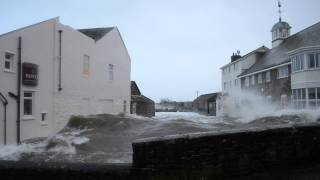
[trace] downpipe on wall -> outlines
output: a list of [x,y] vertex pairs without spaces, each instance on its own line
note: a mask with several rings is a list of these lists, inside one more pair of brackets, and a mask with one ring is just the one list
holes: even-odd
[[7,100],[1,92],[0,93],[0,101],[3,103],[4,107],[4,144],[6,144],[6,138],[7,140],[6,136],[7,132],[6,134],[6,128],[7,124],[6,126],[7,116],[7,108],[8,102]]
[[60,30],[58,31],[59,33],[59,75],[58,79],[59,77],[58,82],[59,80],[58,85],[58,91],[62,91],[62,32],[64,31]]

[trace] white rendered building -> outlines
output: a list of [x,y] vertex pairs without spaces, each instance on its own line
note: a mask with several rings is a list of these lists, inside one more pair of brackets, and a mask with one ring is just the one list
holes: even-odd
[[[130,112],[130,78],[131,60],[118,29],[114,27],[76,30],[60,23],[58,17],[49,20],[0,35],[0,121],[0,143],[15,143],[29,138],[50,136],[63,128],[72,115],[83,115],[109,113],[113,114]],[[5,107],[5,99],[9,102]]]

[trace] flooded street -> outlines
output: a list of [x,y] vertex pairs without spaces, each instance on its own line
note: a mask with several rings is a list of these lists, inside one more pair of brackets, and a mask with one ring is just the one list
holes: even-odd
[[317,122],[319,117],[319,113],[312,111],[293,112],[287,111],[272,114],[272,116],[256,117],[256,119],[250,119],[222,118],[211,116],[205,116],[190,112],[164,113],[157,113],[154,118],[146,118],[138,116],[132,116],[98,115],[86,117],[75,117],[71,119],[66,127],[56,135],[48,138],[40,138],[27,140],[18,146],[14,145],[9,145],[0,147],[0,158],[4,160],[17,160],[34,161],[57,162],[110,163],[130,163],[132,160],[132,149],[131,145],[132,141],[142,138],[157,137],[179,134],[214,131],[221,131],[240,128],[246,129],[286,124],[295,124],[313,122]]

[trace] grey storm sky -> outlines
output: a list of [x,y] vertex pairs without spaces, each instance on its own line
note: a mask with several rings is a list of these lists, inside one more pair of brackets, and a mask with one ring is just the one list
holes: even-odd
[[[0,34],[44,20],[59,16],[62,23],[77,29],[82,28],[115,26],[119,28],[129,52],[132,62],[132,68],[131,79],[136,81],[143,94],[157,101],[162,98],[168,98],[179,101],[194,99],[198,90],[200,94],[221,91],[221,76],[220,67],[228,63],[233,52],[240,49],[242,56],[262,45],[271,46],[271,28],[278,20],[277,0],[95,0],[53,0],[49,1],[41,0],[30,0],[26,1],[14,0],[1,0],[0,23]],[[292,34],[297,32],[320,21],[320,0],[282,0],[283,10],[283,20],[288,22],[292,27]]]

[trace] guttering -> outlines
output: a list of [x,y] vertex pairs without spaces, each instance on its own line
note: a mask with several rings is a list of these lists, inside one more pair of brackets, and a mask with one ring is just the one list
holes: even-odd
[[2,102],[4,106],[4,138],[3,136],[4,140],[4,144],[6,144],[6,138],[7,140],[6,136],[7,132],[6,134],[6,129],[7,115],[7,110],[6,112],[7,108],[8,102],[7,100],[1,92],[0,93],[0,99]]
[[62,32],[64,31],[60,30],[58,31],[59,33],[59,58],[58,56],[59,60],[59,71],[58,69],[59,73],[58,71],[59,74],[58,77],[59,75],[58,79],[59,77],[58,82],[58,91],[61,91],[62,89],[62,85],[61,81],[63,80],[61,80],[62,74]]
[[265,69],[251,73],[245,75],[239,76],[237,77],[240,78],[241,78],[249,76],[263,72],[264,72],[277,68],[288,65],[292,64],[290,63],[292,62],[289,62],[285,63],[278,65]]

